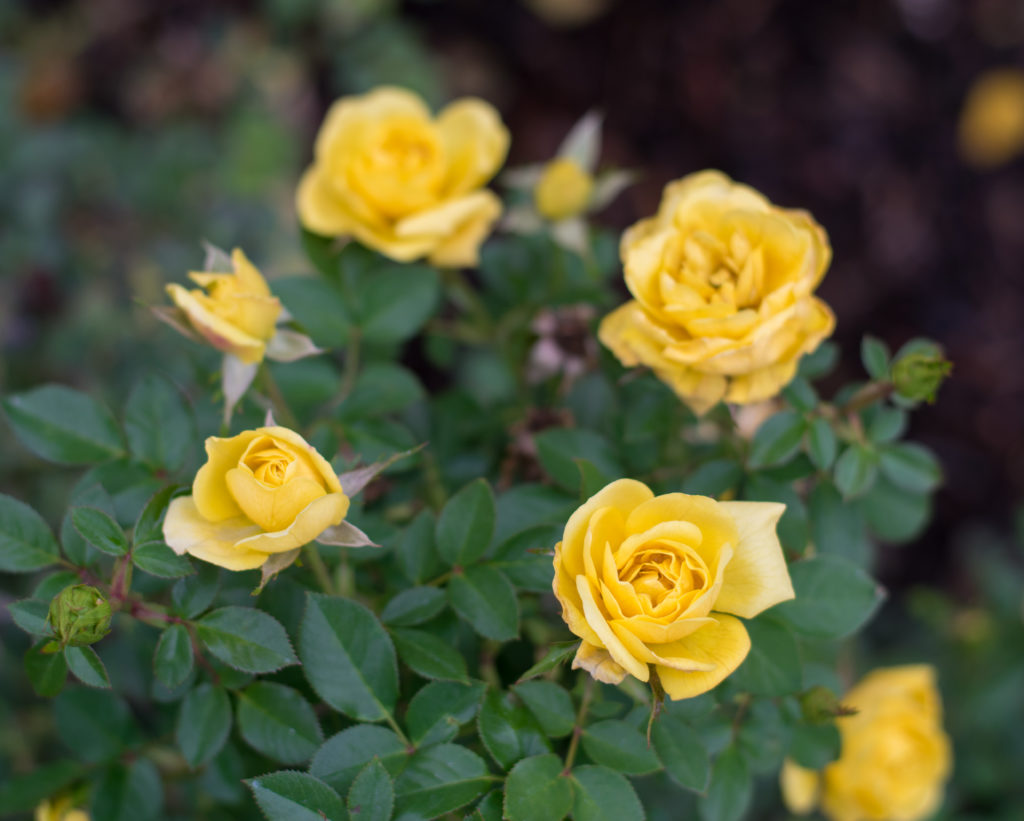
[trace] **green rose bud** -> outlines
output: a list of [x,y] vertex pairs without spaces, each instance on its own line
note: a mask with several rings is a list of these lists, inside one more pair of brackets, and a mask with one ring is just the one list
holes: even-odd
[[809,724],[822,725],[832,722],[835,718],[853,714],[857,711],[843,706],[835,694],[825,686],[818,685],[800,694],[799,701],[804,718]]
[[60,592],[51,602],[48,614],[48,621],[61,645],[83,646],[90,645],[100,640],[109,632],[112,612],[110,604],[98,589],[90,585],[81,584],[69,586]]
[[931,346],[930,349],[921,349],[899,356],[892,366],[892,381],[898,395],[908,400],[934,402],[939,388],[952,369],[952,363],[944,358],[939,346]]

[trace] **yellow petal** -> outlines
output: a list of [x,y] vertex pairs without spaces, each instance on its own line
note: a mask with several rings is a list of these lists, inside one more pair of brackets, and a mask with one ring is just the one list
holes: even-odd
[[408,117],[429,120],[430,112],[422,99],[412,91],[395,86],[380,86],[365,94],[342,97],[333,103],[326,114],[315,143],[315,155],[318,160],[328,160],[336,151],[348,149],[345,138],[351,136],[358,138],[361,127],[379,120],[392,117]]
[[715,604],[715,610],[750,619],[776,604],[794,598],[795,594],[784,555],[776,531],[777,523],[785,511],[785,505],[771,502],[719,502],[719,507],[727,512],[735,523],[738,534],[733,556],[725,570],[723,584]]
[[267,553],[280,553],[300,547],[314,540],[329,527],[343,522],[351,501],[344,493],[339,491],[316,499],[300,512],[288,527],[280,531],[259,533],[243,539],[239,542],[239,547]]
[[718,568],[720,551],[727,544],[735,546],[738,539],[738,530],[732,517],[720,507],[721,503],[705,496],[676,493],[658,495],[636,507],[629,515],[626,525],[627,532],[640,533],[647,531],[664,522],[687,522],[699,529],[702,539],[694,547],[714,573]]
[[624,668],[629,673],[640,680],[646,682],[649,678],[649,670],[646,664],[642,663],[632,656],[610,627],[595,600],[590,584],[583,575],[576,578],[577,590],[581,599],[586,620],[588,624],[599,637],[604,647],[610,654],[613,660]]
[[494,176],[505,160],[510,140],[509,133],[495,108],[482,100],[474,98],[466,98],[452,102],[439,113],[436,124],[444,144],[447,157],[448,167],[445,189],[449,196],[466,193],[484,184]]
[[501,214],[502,207],[500,199],[490,191],[479,192],[484,195],[479,208],[466,219],[429,254],[429,263],[441,267],[475,267],[479,262],[479,248],[490,234],[493,226]]
[[591,497],[570,516],[565,528],[562,542],[561,555],[562,562],[570,576],[574,578],[585,572],[583,555],[590,519],[597,510],[608,507],[618,510],[624,519],[639,504],[653,497],[653,492],[641,482],[630,479],[621,479],[611,483]]
[[714,669],[707,672],[685,672],[664,666],[658,666],[657,670],[665,691],[672,699],[690,698],[712,689],[735,670],[745,660],[750,648],[749,635],[741,622],[733,616],[715,613],[710,616],[715,622],[706,625],[677,642],[659,647],[659,654],[668,657],[676,656],[702,663],[714,664]]
[[212,523],[201,516],[193,497],[179,497],[170,501],[163,525],[164,541],[179,555],[187,553],[205,561],[233,570],[244,570],[260,567],[266,560],[267,554],[240,546],[238,542],[259,532],[259,528],[251,523],[247,518],[240,516]]
[[[628,624],[621,621],[611,621],[610,625],[617,638],[622,642],[631,656],[647,665],[652,664],[669,667],[676,670],[689,672],[700,671],[708,672],[714,670],[716,666],[713,662],[700,661],[687,657],[664,657],[655,652],[661,647],[648,645],[642,641],[633,633]],[[690,632],[690,635],[705,624],[715,624],[714,619],[700,619]]]
[[339,236],[347,234],[351,231],[352,223],[351,217],[341,200],[333,191],[322,169],[318,165],[309,167],[302,175],[296,193],[296,209],[301,224],[311,232],[327,236]]
[[204,443],[208,461],[198,470],[193,483],[193,498],[202,517],[208,521],[215,522],[243,515],[242,511],[228,489],[226,482],[226,473],[236,467],[250,443],[261,435],[261,430],[244,431],[232,438],[208,437]]
[[279,487],[270,487],[257,480],[249,468],[242,466],[229,470],[226,475],[226,482],[230,492],[245,515],[265,531],[276,531],[285,529],[294,521],[298,514],[314,500],[327,494],[322,485],[310,477],[300,476],[290,479]]
[[340,492],[342,488],[337,475],[327,460],[299,434],[288,428],[277,426],[267,426],[256,429],[251,432],[257,436],[266,435],[284,442],[292,446],[298,455],[302,457],[312,469],[323,481],[326,488],[332,492]]
[[626,670],[612,659],[607,650],[582,641],[572,663],[572,669],[583,669],[590,673],[593,678],[601,682],[611,684],[618,684],[626,677]]
[[241,248],[235,248],[232,253],[232,262],[234,266],[234,272],[240,287],[243,292],[251,295],[269,297],[271,293],[266,281],[260,272],[250,261]]
[[247,364],[261,361],[265,350],[265,343],[240,329],[210,311],[202,305],[195,295],[176,283],[166,285],[167,291],[174,303],[187,315],[192,326],[214,347],[224,352],[231,353]]
[[784,762],[780,775],[780,786],[784,802],[789,811],[801,815],[811,812],[817,804],[820,787],[820,776],[818,772],[804,768],[787,758]]

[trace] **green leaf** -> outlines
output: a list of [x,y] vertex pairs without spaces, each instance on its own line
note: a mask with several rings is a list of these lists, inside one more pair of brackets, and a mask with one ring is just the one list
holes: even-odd
[[509,773],[505,786],[504,817],[512,821],[562,821],[572,808],[573,792],[569,779],[562,775],[563,763],[557,755],[547,754],[523,759],[515,765]]
[[882,474],[894,484],[913,493],[923,494],[933,491],[942,482],[942,472],[940,464],[933,453],[925,447],[911,443],[904,443],[883,447],[880,452],[880,467]]
[[481,635],[499,641],[509,641],[518,635],[519,612],[514,588],[501,572],[487,565],[480,565],[468,569],[465,573],[452,576],[447,588],[449,601],[455,612]]
[[606,720],[586,727],[582,739],[584,751],[598,764],[624,773],[637,775],[655,772],[661,769],[661,764],[655,754],[648,746],[644,736],[634,727],[621,720]]
[[201,618],[196,624],[197,637],[216,657],[233,668],[252,673],[268,673],[298,662],[283,627],[272,616],[253,608],[229,606],[214,611]]
[[139,545],[149,542],[163,540],[162,523],[168,504],[180,486],[170,485],[156,492],[146,504],[135,523],[132,535],[133,543]]
[[438,681],[430,683],[418,691],[411,700],[405,717],[405,721],[411,740],[419,747],[451,741],[458,735],[461,726],[471,721],[477,715],[486,687],[481,683],[464,684]]
[[703,464],[684,480],[682,490],[686,493],[719,497],[727,491],[734,489],[738,486],[743,477],[743,467],[737,462],[730,459],[715,459]]
[[477,720],[481,740],[490,754],[501,767],[508,770],[518,759],[548,752],[552,748],[538,722],[529,711],[510,694],[491,687],[484,698]]
[[347,804],[350,818],[354,821],[389,821],[394,807],[394,787],[391,776],[376,757],[357,776],[348,793]]
[[151,575],[161,578],[180,578],[195,573],[195,569],[187,557],[178,555],[162,541],[151,541],[140,544],[133,548],[132,555],[132,562],[138,568]]
[[554,571],[552,561],[553,547],[561,538],[565,525],[548,525],[536,526],[516,534],[495,548],[493,559],[488,563],[499,570],[519,589],[526,592],[546,593],[551,590]]
[[237,718],[240,734],[250,746],[269,757],[287,764],[299,764],[310,759],[323,742],[323,735],[313,707],[293,688],[273,682],[256,682],[238,694]]
[[29,773],[8,778],[0,785],[0,805],[5,813],[29,813],[42,801],[50,798],[81,777],[84,767],[80,762],[65,759],[37,766]]
[[861,359],[865,369],[872,379],[881,381],[889,379],[891,353],[887,345],[879,339],[869,335],[865,335],[862,340],[861,347]]
[[141,758],[128,765],[116,764],[106,770],[93,789],[90,811],[91,818],[107,821],[154,821],[161,816],[163,804],[163,789],[159,773],[155,765],[149,760]]
[[15,624],[23,630],[33,636],[52,636],[52,630],[47,620],[49,606],[48,602],[35,599],[24,599],[9,603],[7,607]]
[[171,690],[176,689],[187,679],[193,668],[194,662],[194,655],[190,637],[185,626],[181,624],[172,624],[164,630],[157,643],[154,653],[153,665],[155,677]]
[[838,448],[838,441],[830,422],[823,418],[817,417],[811,423],[807,432],[807,452],[814,465],[820,470],[828,470],[835,460]]
[[258,805],[268,821],[346,821],[349,816],[339,795],[326,784],[313,776],[305,773],[292,771],[279,771],[245,781]]
[[552,644],[547,651],[542,659],[535,664],[519,677],[519,681],[523,682],[548,672],[573,657],[581,644],[577,639],[569,642],[561,642]]
[[51,529],[38,513],[25,503],[5,494],[0,494],[0,571],[14,573],[31,572],[55,563],[60,559],[60,551]]
[[102,552],[112,556],[119,557],[125,555],[129,548],[129,541],[121,527],[109,516],[99,509],[90,507],[76,507],[71,512],[73,526],[82,537],[90,544]]
[[644,821],[645,815],[642,805],[628,780],[620,774],[603,766],[583,765],[572,770],[571,779],[575,789],[572,813],[573,821]]
[[477,561],[486,551],[494,532],[496,515],[495,501],[490,487],[484,479],[478,479],[465,486],[448,501],[438,518],[435,537],[438,553],[449,566],[463,566]]
[[651,740],[657,754],[669,777],[678,784],[687,789],[702,793],[707,789],[711,772],[711,764],[707,748],[698,733],[687,724],[675,717],[667,714],[661,714],[653,724],[651,732]]
[[788,754],[799,765],[809,769],[819,770],[838,758],[841,750],[840,732],[834,723],[819,725],[800,723],[794,729],[790,742]]
[[220,575],[219,568],[208,563],[200,562],[195,574],[181,579],[175,583],[172,589],[172,602],[177,613],[186,618],[191,619],[203,612],[211,605],[220,587]]
[[551,681],[528,681],[513,686],[513,692],[523,701],[548,737],[556,738],[568,735],[573,731],[575,724],[575,712],[570,695],[563,687]]
[[807,425],[803,416],[796,411],[786,410],[778,413],[766,420],[758,429],[753,438],[747,463],[750,468],[757,469],[767,467],[788,461],[799,450]]
[[367,763],[377,758],[392,776],[401,770],[409,756],[404,744],[393,731],[384,727],[366,724],[357,724],[338,733],[321,746],[314,756],[308,771],[340,794],[346,794],[357,775]]
[[77,647],[69,646],[64,649],[64,656],[69,669],[82,683],[92,687],[103,688],[111,688],[110,680],[105,667],[97,654],[92,647],[86,646]]
[[53,462],[76,465],[97,463],[121,457],[125,453],[121,433],[114,419],[107,409],[84,393],[58,385],[45,385],[23,393],[7,397],[2,404],[12,427],[21,442],[40,457]]
[[824,555],[790,564],[790,574],[797,597],[776,606],[773,612],[799,633],[811,637],[825,639],[842,638],[854,632],[870,619],[884,597],[884,590],[861,569],[846,560],[833,556]]
[[177,744],[189,766],[194,769],[210,761],[223,746],[231,730],[232,718],[230,703],[226,691],[221,687],[206,683],[195,687],[183,700],[179,711],[175,734]]
[[124,749],[140,741],[141,737],[136,721],[124,701],[110,690],[103,690],[84,687],[71,687],[61,693],[54,702],[54,715],[57,732],[62,741],[79,759],[92,763],[104,761],[120,755]]
[[845,503],[834,486],[825,481],[816,485],[809,498],[809,507],[811,538],[819,554],[837,555],[863,568],[871,558],[871,546],[867,538],[864,518],[858,505]]
[[60,693],[65,683],[68,670],[63,654],[58,652],[44,653],[40,649],[49,642],[44,642],[31,647],[26,653],[24,659],[25,672],[33,688],[38,695],[45,697],[52,697]]
[[429,510],[422,510],[406,528],[399,540],[395,552],[396,561],[403,575],[413,584],[420,584],[436,576],[441,569],[441,565],[434,542],[435,520],[433,513]]
[[94,563],[99,559],[99,553],[84,540],[74,527],[71,517],[71,512],[67,511],[62,520],[60,531],[60,542],[65,555],[73,564],[84,567]]
[[799,376],[791,381],[783,390],[783,394],[789,403],[796,409],[802,412],[809,412],[815,409],[819,401],[817,393],[807,380]]
[[883,477],[875,485],[859,502],[859,507],[863,513],[870,529],[880,540],[896,544],[912,540],[923,531],[931,517],[932,501],[928,495],[913,493],[893,484]]
[[582,458],[589,462],[604,478],[617,478],[623,474],[623,469],[611,444],[603,437],[591,431],[575,428],[564,429],[550,428],[535,435],[534,440],[541,465],[556,483],[571,491],[578,491],[581,486],[581,475],[577,460]]
[[351,392],[340,407],[339,418],[345,421],[349,421],[403,411],[424,396],[424,390],[416,376],[408,369],[392,363],[374,363],[366,367],[358,376]]
[[136,460],[156,468],[164,468],[172,473],[182,466],[197,438],[194,420],[178,389],[165,379],[155,374],[148,374],[136,383],[129,397],[125,410],[125,429],[131,453]]
[[803,356],[799,364],[799,376],[810,380],[814,380],[826,375],[834,369],[839,359],[839,347],[835,342],[825,341],[815,350]]
[[315,277],[288,277],[275,280],[273,284],[274,294],[280,298],[284,305],[303,329],[307,332],[317,345],[326,349],[341,348],[348,344],[352,328],[352,322],[348,306],[337,286],[323,279]]
[[752,780],[746,763],[739,749],[734,746],[724,751],[715,762],[707,795],[698,802],[698,811],[702,821],[739,821],[746,813],[752,799]]
[[503,817],[503,790],[492,790],[483,797],[469,815],[464,817],[463,821],[502,821]]
[[437,271],[427,266],[406,264],[391,266],[373,271],[359,283],[359,306],[356,312],[364,340],[372,344],[396,344],[412,337],[434,313],[440,297],[440,285]]
[[390,600],[381,613],[381,620],[389,626],[400,627],[413,626],[430,620],[443,610],[447,602],[444,591],[436,587],[423,586],[411,588],[403,591]]
[[876,444],[888,443],[897,439],[904,433],[907,425],[907,412],[899,408],[882,405],[877,405],[870,409],[866,415],[868,420],[867,427],[867,434],[869,439]]
[[467,681],[467,670],[465,660],[458,651],[439,636],[427,631],[408,628],[396,628],[391,633],[400,659],[418,675],[428,679],[449,680],[463,682]]
[[453,811],[469,803],[484,793],[492,782],[483,759],[464,747],[453,744],[442,744],[416,751],[395,782],[396,799],[395,821],[426,821]]
[[306,677],[319,696],[337,710],[361,721],[378,721],[394,711],[398,695],[398,675],[394,649],[391,640],[372,612],[354,601],[309,593],[300,633],[299,652]]
[[834,477],[835,484],[845,499],[851,499],[862,495],[870,490],[876,479],[878,462],[877,454],[868,446],[854,443],[846,448],[835,464]]
[[768,617],[761,617],[744,623],[751,639],[751,650],[731,680],[741,690],[760,696],[779,697],[798,692],[802,686],[801,656],[795,638],[787,626]]

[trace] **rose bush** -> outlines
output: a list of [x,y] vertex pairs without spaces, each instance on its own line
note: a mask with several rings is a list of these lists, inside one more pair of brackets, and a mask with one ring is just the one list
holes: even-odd
[[742,405],[771,398],[794,378],[800,357],[815,350],[832,332],[836,320],[827,305],[812,294],[831,263],[831,250],[826,233],[806,211],[777,208],[758,192],[715,171],[703,171],[666,185],[657,215],[637,223],[623,234],[620,250],[627,286],[634,297],[602,321],[599,338],[626,366],[647,365],[700,415],[721,400]]

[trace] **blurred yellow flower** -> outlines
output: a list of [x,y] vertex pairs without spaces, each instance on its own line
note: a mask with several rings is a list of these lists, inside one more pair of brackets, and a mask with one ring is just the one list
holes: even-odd
[[433,119],[423,100],[411,91],[383,86],[364,95],[341,98],[331,107],[316,139],[314,160],[300,181],[295,200],[300,221],[310,231],[327,236],[351,236],[398,262],[427,257],[431,263],[442,266],[465,266],[477,263],[479,247],[501,212],[501,202],[493,192],[482,188],[500,169],[508,150],[509,135],[496,110],[484,101],[471,97],[452,102]]
[[45,800],[35,808],[35,821],[90,821],[90,815],[83,810],[74,808],[70,796],[53,800]]
[[589,203],[594,184],[594,180],[591,174],[572,158],[566,157],[558,157],[545,165],[534,192],[535,202],[538,212],[547,219],[558,220],[576,216],[584,211]]
[[701,171],[667,185],[657,214],[632,226],[622,236],[620,251],[627,285],[634,298],[603,319],[599,331],[600,340],[627,366],[647,365],[699,415],[721,400],[741,404],[772,398],[794,377],[800,357],[816,348],[834,329],[835,319],[827,305],[813,295],[832,258],[827,234],[806,211],[781,209],[750,187],[736,183],[718,171]]
[[627,478],[610,483],[573,513],[555,550],[553,588],[569,629],[582,639],[572,667],[584,669],[601,682],[618,683],[628,674],[647,683],[653,666],[667,695],[673,699],[690,698],[713,688],[741,664],[750,650],[750,638],[740,618],[752,618],[767,608],[795,596],[775,527],[786,506],[777,503],[719,502],[707,497],[673,493],[657,496],[643,483]]
[[1024,149],[1024,72],[1017,69],[1007,68],[985,72],[976,79],[968,92],[958,124],[958,139],[961,156],[971,165],[982,168],[1000,165],[1011,159]]
[[206,441],[207,462],[197,471],[191,495],[171,500],[163,525],[164,540],[178,555],[187,554],[231,570],[246,570],[262,566],[272,555],[294,551],[342,523],[351,504],[330,464],[298,434],[284,427],[272,426],[246,431],[229,438],[209,437]]
[[258,363],[263,359],[268,342],[274,337],[282,308],[278,299],[273,297],[263,276],[240,249],[236,248],[230,257],[231,271],[190,272],[189,277],[201,287],[191,291],[176,283],[167,284],[166,290],[177,307],[184,312],[190,326],[215,348],[233,355],[246,364]]
[[950,740],[942,728],[942,708],[933,668],[927,665],[912,665],[874,670],[841,700],[843,705],[856,709],[858,713],[837,719],[842,741],[841,756],[820,773],[804,769],[787,759],[780,776],[784,800],[793,813],[806,813],[818,805],[831,821],[916,821],[930,816],[941,806],[944,784],[952,766]]

